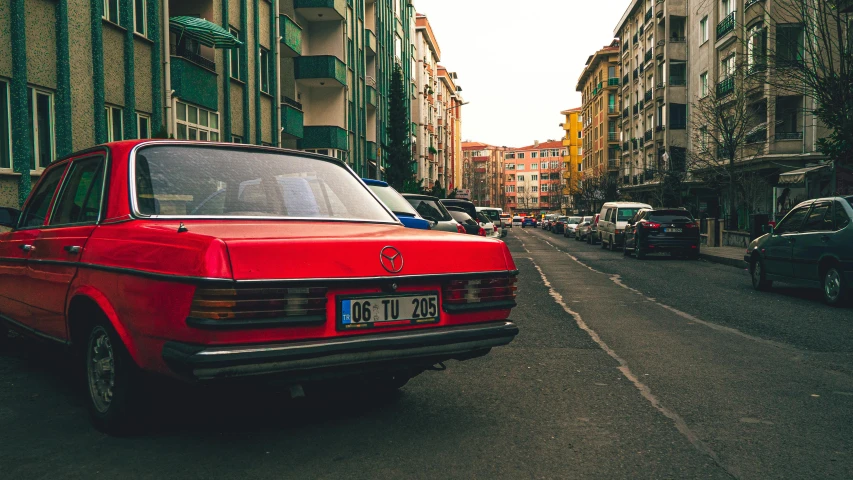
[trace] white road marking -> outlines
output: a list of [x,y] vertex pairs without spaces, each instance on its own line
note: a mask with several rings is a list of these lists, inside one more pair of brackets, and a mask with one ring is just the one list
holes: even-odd
[[580,315],[568,307],[560,293],[555,290],[540,267],[531,259],[533,265],[539,273],[545,286],[549,289],[549,293],[557,304],[574,319],[579,328],[586,332],[599,347],[619,364],[618,368],[624,377],[630,381],[641,394],[652,406],[666,417],[672,420],[677,430],[701,453],[712,459],[717,465],[734,478],[739,478],[736,474],[723,464],[715,452],[694,433],[680,415],[663,405],[647,385],[641,382],[637,376],[630,369],[628,363],[603,341],[597,333],[587,325]]

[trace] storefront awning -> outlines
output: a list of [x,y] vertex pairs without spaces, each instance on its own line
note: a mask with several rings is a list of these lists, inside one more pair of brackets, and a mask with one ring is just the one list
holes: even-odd
[[227,30],[220,26],[201,18],[185,16],[170,17],[170,30],[174,31],[180,36],[185,36],[191,38],[208,47],[223,49],[228,49],[235,48],[243,44]]
[[827,167],[829,165],[820,165],[818,166],[807,167],[787,172],[780,174],[778,181],[778,185],[784,185],[801,184],[805,183],[806,175],[810,173]]

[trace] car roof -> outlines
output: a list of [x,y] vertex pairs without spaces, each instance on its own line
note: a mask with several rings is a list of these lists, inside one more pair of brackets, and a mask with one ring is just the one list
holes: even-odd
[[363,181],[368,185],[378,186],[383,187],[388,187],[389,185],[388,183],[380,180],[371,179],[367,178],[362,178]]
[[440,199],[441,202],[447,204],[454,204],[454,203],[462,205],[470,206],[474,206],[473,202],[467,200],[461,199],[450,199],[446,198],[444,199]]
[[633,207],[648,208],[652,208],[651,205],[643,203],[637,202],[608,202],[603,205],[603,207]]
[[422,194],[402,193],[401,194],[405,197],[403,198],[424,199],[438,201],[440,200],[436,197],[431,196]]

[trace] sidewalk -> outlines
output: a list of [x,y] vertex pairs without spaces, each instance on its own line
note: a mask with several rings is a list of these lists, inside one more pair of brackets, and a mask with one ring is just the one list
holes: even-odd
[[723,264],[740,268],[747,268],[748,266],[743,258],[746,250],[745,248],[737,247],[709,247],[703,246],[700,250],[700,258],[710,262]]

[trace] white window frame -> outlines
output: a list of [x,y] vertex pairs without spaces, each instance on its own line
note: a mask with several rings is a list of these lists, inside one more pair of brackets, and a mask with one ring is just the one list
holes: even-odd
[[49,135],[51,147],[51,162],[56,159],[55,121],[55,104],[54,93],[50,91],[28,86],[30,93],[30,101],[33,106],[33,122],[30,126],[33,133],[33,151],[31,168],[31,172],[40,172],[47,168],[38,166],[38,159],[40,155],[39,144],[39,140],[41,133],[38,128],[39,121],[37,99],[39,94],[47,95],[50,101],[49,116],[49,122],[50,130]]
[[535,162],[530,165],[530,170],[537,170],[538,172],[538,166],[539,166],[538,162]]
[[[220,141],[222,138],[220,131],[220,115],[218,111],[214,111],[176,100],[174,109],[175,115],[175,135],[177,139],[184,139],[206,141]],[[195,123],[190,120],[190,109],[195,109],[199,112],[205,112],[208,116],[208,125],[202,125],[197,114]],[[186,119],[179,118],[178,108],[180,104],[186,106]],[[216,127],[210,126],[210,114],[216,114]],[[186,128],[186,138],[181,137],[180,130],[181,125]],[[196,139],[190,139],[190,133],[192,129],[196,130]],[[200,138],[203,131],[207,138]]]
[[532,174],[530,180],[533,181],[537,181],[539,180],[538,175],[539,174]]
[[121,0],[116,0],[116,16],[115,14],[116,21],[111,20],[110,17],[111,10],[110,6],[111,0],[103,0],[103,12],[102,17],[103,19],[115,24],[119,24],[121,19]]
[[709,39],[708,22],[709,20],[707,15],[700,20],[700,44],[706,43]]
[[708,96],[709,92],[708,79],[708,73],[707,71],[700,74],[700,98],[704,98]]
[[141,18],[143,19],[142,26],[142,31],[137,30],[137,20],[140,16],[140,12],[138,11],[137,6],[139,0],[133,0],[133,9],[134,15],[133,20],[134,24],[133,26],[134,32],[144,37],[147,37],[147,0],[141,0],[141,8],[142,6]]
[[540,192],[548,192],[548,184],[542,184],[540,187]]
[[[141,139],[146,138],[151,138],[152,133],[151,130],[151,118],[148,114],[143,114],[136,112],[137,130],[137,137]],[[140,133],[142,129],[140,128],[144,122],[147,126],[148,137],[142,137]]]
[[[106,127],[106,141],[109,142],[120,141],[124,139],[123,116],[123,109],[120,107],[105,105]],[[120,122],[119,129],[122,135],[122,138],[113,138],[113,120],[115,111],[119,112],[118,118]]]
[[[270,50],[261,47],[259,50],[259,56],[258,58],[260,66],[260,88],[262,93],[270,94],[271,90],[270,65]],[[266,77],[266,91],[264,88],[264,80]]]
[[524,175],[517,175],[517,181],[521,182],[525,181]]
[[525,159],[525,154],[523,152],[519,152],[517,155],[517,158],[520,159]]
[[530,157],[531,159],[536,158],[538,158],[539,151],[531,151],[530,153]]
[[14,167],[14,162],[12,138],[11,98],[10,85],[9,80],[0,77],[0,95],[5,94],[6,96],[7,108],[5,112],[0,111],[0,115],[4,115],[6,117],[7,123],[9,129],[8,132],[0,132],[0,135],[6,135],[9,147],[9,167],[4,167],[0,166],[0,171],[5,172],[12,172]]
[[542,162],[540,166],[540,169],[545,170],[549,169],[548,168],[548,162],[546,161],[547,162]]
[[[229,54],[229,62],[228,67],[229,73],[229,77],[239,81],[243,81],[240,76],[241,70],[241,63],[242,59],[240,53],[240,48],[232,48],[228,50]],[[240,35],[239,31],[233,28],[229,28],[229,31],[235,38],[240,39]],[[236,55],[236,72],[234,72],[234,59]]]

